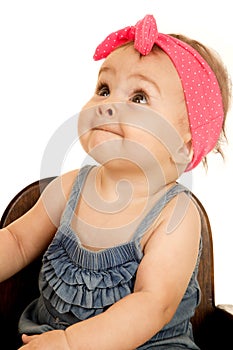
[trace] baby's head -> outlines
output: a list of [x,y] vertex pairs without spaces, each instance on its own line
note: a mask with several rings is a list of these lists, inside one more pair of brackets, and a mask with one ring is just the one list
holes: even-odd
[[[227,72],[221,60],[217,54],[198,42],[181,35],[172,34],[168,35],[159,33],[153,16],[147,15],[134,26],[127,27],[111,34],[97,47],[94,57],[95,61],[107,57],[100,71],[100,76],[109,73],[108,59],[115,60],[120,65],[127,61],[121,61],[121,54],[130,53],[130,50],[139,57],[141,61],[148,62],[148,72],[146,65],[142,65],[142,68],[149,77],[152,88],[148,87],[153,110],[166,117],[175,127],[180,134],[191,158],[186,170],[190,170],[197,166],[201,161],[206,162],[206,155],[213,150],[222,154],[221,141],[225,134],[224,125],[230,102],[231,88]],[[139,91],[139,87],[135,86],[136,95],[133,96],[141,103],[147,103],[147,97],[145,91]],[[97,92],[100,97],[109,94],[111,87],[105,83],[100,83]],[[153,58],[163,57],[157,64],[157,70],[153,68]],[[142,84],[144,72],[136,72]],[[128,70],[135,60],[130,61],[130,57],[128,54]],[[156,91],[156,84],[160,93],[160,97]],[[155,96],[153,90],[153,84],[155,88]],[[110,71],[112,63],[110,60]],[[158,101],[156,106],[156,97]],[[149,71],[151,68],[151,76]]]

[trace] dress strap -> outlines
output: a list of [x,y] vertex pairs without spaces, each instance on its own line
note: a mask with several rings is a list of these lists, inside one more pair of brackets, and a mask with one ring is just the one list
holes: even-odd
[[70,224],[76,207],[79,200],[83,185],[84,185],[87,176],[89,172],[94,166],[95,165],[86,165],[80,169],[77,176],[75,180],[67,203],[61,219],[61,223],[65,223],[69,225]]
[[[165,206],[177,195],[180,193],[185,192],[189,198],[190,196],[191,198],[191,193],[189,189],[182,185],[178,183],[177,184],[170,188],[155,204],[152,208],[147,214],[141,222],[137,228],[133,236],[132,240],[140,240],[150,227],[162,211]],[[176,223],[181,222],[178,220],[181,220],[184,212],[178,210],[173,213],[173,216],[176,220]],[[174,216],[175,214],[176,216],[175,218]],[[171,221],[172,223],[172,219],[171,217]],[[168,225],[168,229],[169,231],[169,227]]]

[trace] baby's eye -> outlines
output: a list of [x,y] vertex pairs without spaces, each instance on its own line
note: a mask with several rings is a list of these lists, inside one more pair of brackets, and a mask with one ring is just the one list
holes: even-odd
[[148,103],[148,99],[146,94],[142,91],[138,92],[137,91],[131,99],[131,101],[135,103],[144,104]]
[[96,94],[100,96],[108,97],[110,93],[108,86],[106,84],[102,84],[98,86],[97,85]]

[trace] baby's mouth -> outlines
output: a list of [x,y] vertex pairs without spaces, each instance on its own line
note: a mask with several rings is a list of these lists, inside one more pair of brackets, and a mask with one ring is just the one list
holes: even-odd
[[101,131],[111,133],[121,137],[123,136],[121,130],[118,130],[120,129],[115,127],[108,125],[110,126],[106,125],[99,125],[101,126],[97,126],[92,129],[94,130]]

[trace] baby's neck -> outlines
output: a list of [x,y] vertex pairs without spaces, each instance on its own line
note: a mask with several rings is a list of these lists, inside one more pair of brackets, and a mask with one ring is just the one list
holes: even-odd
[[165,179],[162,172],[155,169],[144,171],[137,166],[133,165],[129,167],[119,166],[119,163],[117,167],[111,166],[100,166],[94,169],[89,176],[87,180],[95,184],[96,193],[104,200],[108,202],[119,202],[120,206],[129,202],[129,201],[140,202],[144,200],[152,199],[160,195],[175,183],[176,179]]

